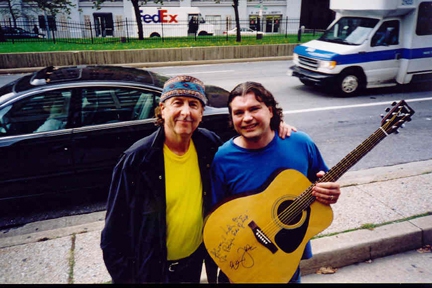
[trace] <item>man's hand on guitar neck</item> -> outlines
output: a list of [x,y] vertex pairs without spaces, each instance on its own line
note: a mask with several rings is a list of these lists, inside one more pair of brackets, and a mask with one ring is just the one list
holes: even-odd
[[[340,184],[336,182],[324,182],[320,183],[317,183],[313,188],[312,195],[315,196],[317,201],[327,205],[331,204],[335,204],[337,202],[341,192],[340,191]],[[323,177],[325,173],[324,171],[321,171],[317,173],[317,177],[321,178],[322,177]]]

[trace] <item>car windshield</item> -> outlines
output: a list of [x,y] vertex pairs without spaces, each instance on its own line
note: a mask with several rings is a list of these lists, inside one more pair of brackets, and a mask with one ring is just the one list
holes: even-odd
[[33,87],[30,82],[31,79],[33,75],[31,74],[32,75],[27,75],[19,79],[18,80],[17,84],[15,86],[15,92],[19,92],[27,90],[33,88]]
[[376,26],[379,21],[378,19],[358,17],[344,17],[340,19],[323,34],[318,40],[329,42],[338,43],[348,45],[359,45],[363,43],[367,38],[371,30]]
[[10,82],[12,83],[9,83],[2,87],[0,87],[0,98],[3,95],[7,94],[11,92],[13,92],[13,88],[15,84],[15,82]]
[[32,74],[30,74],[16,80],[2,87],[0,87],[0,96],[4,95],[11,92],[19,92],[27,90],[33,87],[30,83],[30,80],[32,76]]

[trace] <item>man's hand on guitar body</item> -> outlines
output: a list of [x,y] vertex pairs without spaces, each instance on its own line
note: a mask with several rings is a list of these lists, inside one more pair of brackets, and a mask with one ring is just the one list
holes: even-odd
[[[317,201],[327,205],[331,204],[335,204],[337,202],[341,192],[340,191],[340,184],[336,182],[323,182],[321,183],[317,183],[313,188],[313,190],[312,195],[315,196]],[[322,177],[323,177],[325,173],[324,171],[321,171],[317,173],[317,177],[321,178]]]

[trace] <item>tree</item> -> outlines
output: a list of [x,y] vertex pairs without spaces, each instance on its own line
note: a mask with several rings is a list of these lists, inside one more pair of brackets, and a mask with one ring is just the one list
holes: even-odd
[[51,1],[43,0],[22,0],[23,3],[28,3],[26,4],[32,5],[36,4],[37,8],[45,12],[46,14],[51,15],[55,17],[57,14],[62,13],[66,13],[68,16],[71,12],[71,8],[76,7],[76,6],[72,1],[68,0],[49,0]]
[[[139,11],[140,3],[144,4],[148,4],[148,0],[131,0],[132,5],[134,9],[134,13],[137,25],[138,31],[138,39],[143,41],[144,37],[143,28],[140,10]],[[107,0],[96,0],[92,3],[94,3],[94,7],[98,10],[100,9],[100,5],[106,1]],[[163,0],[152,0],[157,4],[163,4]]]
[[19,17],[25,16],[25,10],[29,10],[35,12],[36,14],[40,12],[40,10],[44,11],[46,14],[54,16],[57,14],[62,13],[70,14],[71,8],[76,6],[72,1],[66,0],[53,0],[49,1],[43,0],[3,0],[6,1],[7,7],[0,10],[5,11],[5,14],[10,14],[12,19],[13,25],[14,27],[18,26],[16,22]]
[[238,10],[239,0],[233,0],[233,4],[232,5],[234,9],[235,14],[236,30],[236,42],[241,42],[240,24],[239,18],[239,14]]
[[15,20],[21,16],[21,8],[20,10],[21,5],[20,1],[8,0],[6,0],[7,8],[0,9],[1,10],[6,12],[3,14],[10,14],[12,19],[13,25],[15,28],[17,25]]
[[[240,24],[239,17],[238,7],[239,5],[239,0],[233,0],[233,2],[232,6],[234,9],[235,14],[236,32],[236,42],[241,42]],[[220,0],[215,0],[216,3],[220,3]]]

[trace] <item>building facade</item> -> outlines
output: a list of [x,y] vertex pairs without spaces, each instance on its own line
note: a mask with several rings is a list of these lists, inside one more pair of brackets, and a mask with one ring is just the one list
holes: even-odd
[[[273,33],[278,33],[285,29],[292,33],[298,29],[299,25],[303,25],[307,28],[325,29],[334,17],[329,9],[329,0],[239,0],[238,11],[242,26],[248,26],[256,30]],[[55,29],[61,30],[64,22],[77,21],[86,25],[93,27],[96,32],[97,36],[114,36],[116,27],[122,27],[118,24],[127,20],[133,22],[135,18],[132,4],[130,0],[108,0],[104,2],[99,10],[94,9],[92,0],[74,0],[75,7],[71,9],[71,15],[61,14],[55,15]],[[163,7],[198,7],[204,19],[215,26],[215,35],[221,35],[225,30],[233,28],[235,16],[232,0],[190,0],[164,0]],[[20,23],[27,21],[32,28],[34,23],[51,16],[40,13],[33,7],[27,6],[19,0],[11,0],[11,3],[22,3],[16,6],[20,10],[19,17]],[[0,0],[0,24],[7,27],[11,22],[11,17],[6,8],[7,1]],[[142,7],[162,7],[150,0],[147,4],[143,3]],[[288,29],[288,25],[281,27],[281,22],[287,23],[290,21],[296,22],[295,26]],[[320,17],[309,17],[314,14]],[[228,28],[226,23],[230,23]]]

